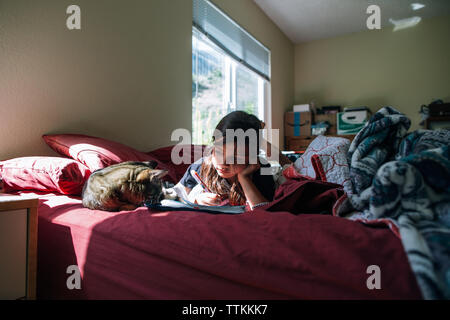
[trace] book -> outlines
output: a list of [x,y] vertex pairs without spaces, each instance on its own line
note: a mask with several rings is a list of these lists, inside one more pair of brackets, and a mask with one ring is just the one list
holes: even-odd
[[217,213],[232,214],[238,214],[242,213],[246,211],[246,206],[209,206],[197,204],[191,202],[185,199],[184,198],[183,202],[180,201],[164,199],[159,203],[144,203],[148,208],[163,211],[196,211],[212,213],[219,214]]

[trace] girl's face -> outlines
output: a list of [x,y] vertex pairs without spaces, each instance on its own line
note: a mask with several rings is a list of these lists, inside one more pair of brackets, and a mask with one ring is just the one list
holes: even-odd
[[[213,165],[220,177],[227,179],[235,176],[245,169],[249,163],[248,146],[245,146],[245,153],[237,149],[244,149],[244,148],[237,148],[234,144],[230,146],[224,144],[213,147],[212,160]],[[227,150],[229,152],[227,155]],[[229,151],[233,150],[233,152]]]

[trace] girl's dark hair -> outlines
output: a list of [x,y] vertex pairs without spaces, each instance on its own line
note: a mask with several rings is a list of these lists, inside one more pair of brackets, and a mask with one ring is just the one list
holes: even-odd
[[[211,191],[218,194],[223,197],[228,197],[231,205],[244,205],[246,200],[241,185],[236,181],[230,185],[225,179],[219,176],[213,165],[211,155],[204,159],[201,170],[201,176],[205,179],[204,181]],[[220,142],[215,140],[215,138],[222,139],[225,144],[226,130],[231,129],[235,130],[241,129],[245,132],[249,129],[255,129],[258,141],[256,150],[259,150],[259,129],[261,129],[261,121],[255,116],[242,111],[234,111],[222,118],[216,127],[216,132],[221,134],[212,137],[214,143]],[[247,145],[249,142],[247,136],[244,141]],[[235,137],[235,143],[237,142]]]
[[255,116],[251,114],[247,113],[243,111],[233,111],[222,118],[216,126],[216,130],[220,131],[224,137],[227,129],[242,129],[245,131],[249,129],[253,129],[257,131],[261,128],[261,121]]

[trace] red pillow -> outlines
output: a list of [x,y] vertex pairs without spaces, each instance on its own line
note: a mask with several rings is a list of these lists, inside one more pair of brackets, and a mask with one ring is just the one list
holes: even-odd
[[45,142],[54,150],[60,154],[74,159],[86,165],[92,172],[98,169],[101,169],[111,165],[127,161],[157,161],[159,169],[164,169],[169,171],[169,176],[175,181],[176,177],[171,167],[166,165],[153,156],[139,151],[120,143],[96,137],[78,134],[61,134],[57,135],[42,135]]
[[77,195],[81,194],[83,186],[91,172],[86,166],[74,160],[65,158],[55,157],[21,157],[0,162],[0,175],[2,178],[5,192],[9,192],[17,190],[34,190]]
[[[194,144],[190,145],[182,145],[179,147],[186,147],[183,150],[187,147],[189,147],[191,159],[190,163],[185,164],[185,163],[178,164],[174,164],[171,157],[172,149],[176,146],[174,145],[164,147],[148,152],[147,154],[152,156],[171,166],[175,175],[175,180],[176,184],[182,177],[192,163],[201,158],[205,148],[206,148],[206,145],[201,145],[201,155],[199,151],[200,148],[196,149]],[[182,156],[182,154],[179,155]]]

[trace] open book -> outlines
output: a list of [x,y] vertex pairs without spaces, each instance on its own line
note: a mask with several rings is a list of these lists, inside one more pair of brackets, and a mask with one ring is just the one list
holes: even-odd
[[145,204],[148,208],[165,211],[197,211],[213,213],[239,214],[245,212],[247,206],[231,206],[227,205],[217,206],[210,206],[197,204],[192,202],[196,194],[203,192],[202,187],[200,184],[193,188],[189,195],[186,192],[184,188],[181,184],[178,184],[171,188],[173,192],[177,194],[178,198],[182,200],[180,201],[165,199],[158,203],[147,203]]
[[153,209],[165,211],[198,211],[212,213],[239,214],[245,212],[245,206],[209,206],[197,204],[191,202],[187,200],[183,200],[184,202],[173,200],[169,200],[165,199],[158,203],[146,203],[146,207]]

